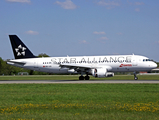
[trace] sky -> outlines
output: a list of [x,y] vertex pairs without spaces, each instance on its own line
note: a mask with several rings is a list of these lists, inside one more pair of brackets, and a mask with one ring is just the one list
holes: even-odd
[[8,59],[14,59],[13,54],[8,35],[17,35],[26,45],[33,53],[34,55],[38,55],[42,53],[45,53],[50,56],[54,57],[65,56],[84,56],[107,55],[127,55],[129,54],[142,55],[159,62],[159,0],[92,0],[0,0],[0,57],[5,60]]

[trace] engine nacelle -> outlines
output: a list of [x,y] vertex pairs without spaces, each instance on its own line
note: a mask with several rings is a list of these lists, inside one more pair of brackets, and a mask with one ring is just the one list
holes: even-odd
[[106,75],[106,77],[113,77],[114,75],[114,73],[112,72],[107,72]]
[[78,72],[73,69],[69,69],[68,72],[69,73],[76,73]]
[[114,75],[115,74],[111,72],[107,72],[107,69],[105,68],[99,68],[97,69],[92,69],[92,75],[95,77],[103,78],[106,77],[113,77]]

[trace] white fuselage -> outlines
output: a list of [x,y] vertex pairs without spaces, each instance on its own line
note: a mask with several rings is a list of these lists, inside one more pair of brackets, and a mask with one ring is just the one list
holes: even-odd
[[82,71],[82,68],[86,70],[88,67],[88,69],[101,68],[106,68],[108,72],[130,72],[145,71],[149,71],[157,67],[157,64],[152,61],[150,61],[147,57],[136,55],[115,55],[111,56],[90,56],[70,57],[55,57],[37,58],[33,58],[19,59],[11,60],[8,62],[7,63],[15,66],[29,69],[39,71],[53,73],[79,73],[73,69],[76,68],[77,70],[78,66]]

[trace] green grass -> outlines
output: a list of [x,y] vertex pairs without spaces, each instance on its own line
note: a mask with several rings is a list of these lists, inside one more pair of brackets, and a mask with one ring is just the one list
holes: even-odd
[[91,119],[98,120],[102,119],[115,120],[148,120],[148,119],[152,120],[159,119],[159,84],[0,84],[0,119],[5,120],[52,120],[50,119],[57,120],[67,120],[74,119],[72,120]]
[[[0,80],[78,80],[78,79],[80,75],[30,75],[26,76],[0,76]],[[91,76],[90,75],[90,80],[134,80],[134,76],[132,75],[115,75],[114,77],[102,78],[95,78]],[[159,80],[159,75],[138,75],[138,79],[141,80]]]

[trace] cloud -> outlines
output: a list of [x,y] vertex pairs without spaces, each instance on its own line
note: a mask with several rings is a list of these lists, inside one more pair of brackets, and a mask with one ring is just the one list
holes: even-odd
[[[144,5],[144,3],[142,2],[135,2],[135,3],[127,1],[129,5],[138,6]],[[139,12],[140,12],[140,8],[135,8],[134,11]]]
[[97,39],[100,43],[106,43],[106,40],[110,40],[106,37],[102,37]]
[[140,9],[138,8],[135,9],[136,12],[140,12]]
[[85,40],[80,41],[81,44],[87,44],[89,43]]
[[144,3],[142,2],[135,2],[135,3],[127,1],[129,3],[127,4],[134,5],[144,5]]
[[93,34],[102,35],[107,33],[104,32],[99,32],[95,31],[94,33],[93,31]]
[[100,40],[110,40],[106,37],[102,37],[100,38],[98,39]]
[[124,34],[120,32],[118,33],[116,34],[118,35],[122,35]]
[[28,0],[6,0],[7,2],[11,2],[24,3],[30,3],[32,1]]
[[117,6],[121,6],[120,5],[118,2],[112,1],[107,1],[107,2],[104,0],[102,0],[97,3],[97,4],[101,6],[106,6],[107,9],[111,9]]
[[[139,6],[140,5],[144,5],[144,3],[142,2],[135,2],[134,5]],[[140,12],[140,9],[138,8],[135,9],[136,12]]]
[[135,5],[144,5],[144,3],[142,2],[135,2]]
[[26,31],[26,34],[34,35],[38,35],[39,33],[36,31],[28,30],[30,31]]
[[60,5],[63,9],[76,9],[78,7],[70,0],[65,0],[67,1],[63,2],[56,1],[56,4]]

